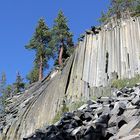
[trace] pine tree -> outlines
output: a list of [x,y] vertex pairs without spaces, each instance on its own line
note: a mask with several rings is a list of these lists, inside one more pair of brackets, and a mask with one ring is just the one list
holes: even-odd
[[0,92],[3,96],[4,95],[6,86],[6,75],[4,71],[1,76],[0,83]]
[[135,9],[137,17],[138,16],[140,16],[140,0],[136,0],[134,6],[135,4]]
[[117,13],[127,12],[130,13],[136,13],[137,12],[136,7],[138,7],[139,4],[140,6],[140,1],[138,0],[111,0],[111,6],[112,14],[116,14],[117,16]]
[[105,23],[110,17],[116,15],[118,19],[121,18],[121,13],[126,12],[130,14],[131,16],[131,13],[139,13],[140,11],[138,10],[139,8],[137,7],[140,7],[139,4],[140,6],[140,1],[138,0],[110,0],[110,6],[107,12],[101,15],[101,18],[99,20],[101,23]]
[[52,56],[52,50],[48,45],[48,44],[50,40],[50,34],[48,26],[46,25],[44,19],[40,19],[38,23],[38,27],[37,25],[36,30],[32,38],[27,46],[26,47],[25,45],[26,49],[35,50],[36,54],[35,60],[34,62],[38,69],[39,74],[37,75],[39,75],[38,80],[42,80],[43,76],[44,69],[48,67],[48,63],[47,63],[49,58]]
[[113,15],[117,15],[117,18],[120,18],[121,11],[124,10],[122,8],[123,0],[111,0],[111,8],[109,9],[112,16]]
[[35,65],[34,67],[31,71],[27,76],[28,77],[26,77],[30,84],[31,84],[38,81],[39,74],[39,70]]
[[137,13],[140,13],[140,4],[138,5],[137,5],[136,9]]
[[73,52],[73,48],[72,33],[71,33],[69,28],[67,24],[67,19],[64,15],[62,11],[60,10],[57,17],[54,21],[54,25],[52,31],[52,38],[50,43],[52,47],[54,47],[56,52],[59,52],[58,59],[59,65],[62,66],[63,62],[62,63],[62,58],[66,58]]
[[1,76],[0,83],[0,92],[2,96],[1,100],[2,98],[1,102],[2,100],[2,107],[3,109],[2,110],[4,111],[6,103],[5,101],[7,97],[6,90],[6,75],[4,71]]
[[14,88],[13,85],[7,85],[6,88],[6,92],[7,98],[10,97],[12,97],[14,92]]
[[13,84],[15,89],[15,93],[19,93],[20,92],[24,89],[25,85],[24,81],[23,83],[23,78],[21,76],[19,72],[18,71],[16,78],[16,82]]
[[98,21],[101,23],[103,23],[107,22],[108,16],[108,14],[105,14],[102,10],[101,15],[101,16]]

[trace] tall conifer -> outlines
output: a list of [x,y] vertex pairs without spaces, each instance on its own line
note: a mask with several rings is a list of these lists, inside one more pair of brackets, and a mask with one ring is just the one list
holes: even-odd
[[67,19],[64,15],[64,13],[60,10],[57,17],[54,21],[54,25],[52,31],[52,36],[51,43],[50,43],[55,49],[59,54],[58,56],[58,60],[60,67],[63,64],[62,59],[63,58],[65,58],[71,54],[73,48],[72,33],[71,33],[69,28],[67,24]]
[[50,40],[50,34],[48,26],[46,25],[44,19],[40,19],[38,23],[38,26],[37,26],[34,34],[28,45],[24,46],[27,47],[25,48],[31,50],[35,50],[36,54],[34,64],[35,62],[35,66],[37,66],[39,74],[38,80],[42,80],[43,76],[44,69],[47,68],[48,64],[48,60],[51,55],[52,55],[52,51],[50,47],[49,48],[48,44]]

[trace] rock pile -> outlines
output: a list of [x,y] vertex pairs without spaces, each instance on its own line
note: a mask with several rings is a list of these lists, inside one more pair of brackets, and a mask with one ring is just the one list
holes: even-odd
[[116,90],[114,93],[114,96],[110,97],[101,97],[96,100],[97,101],[90,100],[76,111],[65,113],[64,114],[60,121],[53,125],[52,125],[40,130],[38,130],[32,135],[27,138],[24,138],[24,140],[119,140],[136,140],[140,139],[140,85],[136,85],[135,87],[131,88],[124,88],[120,90]]
[[22,93],[18,93],[14,96],[13,97],[9,97],[6,101],[7,104],[4,112],[1,112],[0,117],[0,136],[2,133],[6,135],[8,131],[8,130],[12,124],[19,116],[19,114],[21,114],[24,110],[30,103],[33,98],[37,96],[38,98],[39,94],[40,93],[32,94],[33,93],[38,89],[39,85],[39,82],[38,84],[34,84],[30,85],[30,89],[30,93],[29,95],[28,90],[25,90],[24,94]]

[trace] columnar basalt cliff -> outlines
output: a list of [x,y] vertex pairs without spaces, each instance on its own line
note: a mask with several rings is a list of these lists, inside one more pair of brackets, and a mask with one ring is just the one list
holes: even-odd
[[85,96],[83,97],[88,98],[91,96],[95,95],[95,92],[96,88],[94,87],[103,87],[107,86],[112,79],[116,78],[120,79],[127,78],[131,78],[135,76],[140,73],[140,45],[139,47],[140,39],[140,18],[128,18],[126,19],[117,20],[113,20],[109,23],[105,25],[99,33],[100,34],[92,34],[92,32],[87,32],[83,40],[79,42],[79,45],[75,52],[75,56],[70,79],[70,83],[67,91],[67,95],[75,98],[75,96],[79,97],[81,96]]
[[42,81],[34,85],[27,90],[26,90],[24,94],[16,96],[8,100],[9,103],[7,107],[7,115],[1,117],[1,140],[19,140],[32,134],[36,130],[51,122],[54,117],[61,107],[62,103],[64,99],[69,103],[80,99],[87,100],[91,97],[99,95],[96,94],[104,94],[104,90],[102,89],[107,87],[111,80],[115,78],[121,79],[126,78],[131,78],[140,73],[140,17],[136,17],[132,18],[129,18],[117,20],[113,20],[109,23],[101,27],[101,31],[97,34],[91,31],[87,31],[84,36],[83,41],[80,41],[73,55],[69,59],[65,67],[61,70],[56,71],[51,75],[47,77]]

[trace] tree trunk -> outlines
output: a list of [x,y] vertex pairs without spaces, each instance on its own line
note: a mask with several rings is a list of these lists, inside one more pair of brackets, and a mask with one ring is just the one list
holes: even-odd
[[43,60],[41,56],[40,58],[39,71],[39,81],[43,79]]
[[62,66],[62,59],[63,51],[64,49],[62,45],[60,48],[59,56],[59,60],[57,61],[59,61],[59,65]]

